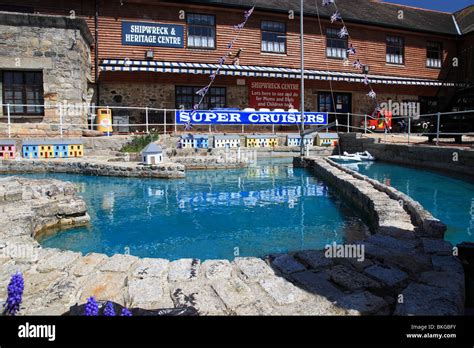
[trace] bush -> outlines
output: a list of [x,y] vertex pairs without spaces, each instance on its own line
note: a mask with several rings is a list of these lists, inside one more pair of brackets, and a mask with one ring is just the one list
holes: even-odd
[[137,153],[141,151],[149,144],[158,140],[159,139],[159,135],[157,134],[153,134],[149,133],[151,134],[142,135],[138,135],[134,136],[132,140],[127,144],[123,146],[120,150],[120,152]]

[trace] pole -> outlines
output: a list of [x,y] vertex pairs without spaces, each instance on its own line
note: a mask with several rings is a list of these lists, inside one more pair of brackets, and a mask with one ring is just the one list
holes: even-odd
[[411,116],[409,116],[408,119],[408,144],[410,144],[411,127]]
[[367,134],[367,116],[368,115],[364,114],[364,134]]
[[8,130],[8,138],[11,138],[11,127],[10,110],[10,104],[7,104],[7,114]]
[[439,143],[439,139],[440,127],[440,120],[441,114],[439,111],[437,114],[437,133],[436,144],[438,147]]
[[145,113],[146,123],[146,133],[149,134],[149,122],[148,107],[145,108],[146,115]]
[[167,127],[167,111],[168,110],[164,109],[164,135],[166,135]]
[[300,154],[302,158],[304,155],[304,143],[303,138],[304,138],[305,112],[304,114],[305,108],[305,102],[304,98],[305,96],[304,89],[305,85],[304,80],[304,19],[303,0],[301,0],[300,3],[300,46],[301,59],[301,89],[300,93],[301,103],[301,130],[300,132],[301,134]]
[[350,114],[348,111],[347,116],[347,133],[351,132],[350,131]]
[[60,123],[59,127],[60,133],[60,137],[63,138],[63,111],[62,106],[63,105],[59,104],[59,119]]
[[175,135],[177,133],[177,129],[176,116],[176,110],[174,110],[174,131]]

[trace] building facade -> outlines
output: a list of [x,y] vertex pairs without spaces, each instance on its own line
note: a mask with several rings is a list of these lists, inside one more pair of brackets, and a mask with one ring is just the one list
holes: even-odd
[[[221,57],[228,52],[228,45],[237,33],[234,26],[242,22],[244,12],[253,6],[254,1],[224,1],[74,0],[66,1],[38,0],[0,1],[0,64],[2,104],[40,104],[45,102],[91,103],[114,107],[138,106],[165,109],[192,108],[201,98],[196,92],[207,84]],[[372,114],[374,101],[367,96],[368,88],[363,82],[364,72],[344,62],[350,45],[357,48],[357,58],[366,65],[370,82],[380,102],[420,103],[422,112],[443,111],[453,107],[453,101],[461,89],[468,95],[472,95],[474,52],[473,5],[455,14],[431,11],[367,0],[346,0],[337,3],[351,37],[341,40],[336,33],[340,25],[330,22],[331,10],[308,1],[305,6],[305,64],[306,70],[305,111],[327,111],[358,114]],[[298,1],[267,1],[261,0],[235,42],[223,68],[201,104],[200,109],[224,108],[299,109],[300,100],[299,69],[300,61]],[[41,108],[24,106],[15,108],[14,113],[19,122],[56,123],[59,114]],[[131,123],[142,123],[145,116],[141,110],[127,110]],[[84,113],[63,119],[65,123],[87,124]],[[149,122],[163,123],[165,117],[163,113],[149,113]],[[351,125],[358,125],[361,120],[352,116]],[[167,122],[173,122],[172,114],[167,113]],[[126,116],[117,111],[113,116]]]

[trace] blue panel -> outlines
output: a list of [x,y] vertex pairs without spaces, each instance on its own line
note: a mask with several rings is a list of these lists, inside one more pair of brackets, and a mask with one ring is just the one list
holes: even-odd
[[[261,125],[266,124],[300,124],[301,114],[299,113],[281,112],[254,112],[232,111],[212,111],[208,110],[190,111],[184,111],[178,110],[176,113],[176,119],[178,124],[184,124],[189,122],[193,124],[257,124]],[[310,125],[326,125],[328,122],[328,114],[320,112],[305,112],[305,124]]]

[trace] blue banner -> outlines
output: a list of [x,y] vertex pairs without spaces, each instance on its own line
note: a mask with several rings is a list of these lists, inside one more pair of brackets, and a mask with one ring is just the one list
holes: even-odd
[[[263,112],[257,111],[253,112],[239,111],[215,111],[211,110],[189,111],[178,110],[176,113],[176,123],[181,124],[185,124],[189,122],[192,124],[255,124],[259,125],[272,124],[284,124],[288,125],[301,123],[301,113],[285,112]],[[305,112],[305,124],[310,125],[328,125],[328,114],[319,112]]]
[[156,23],[134,22],[122,22],[122,45],[145,46],[171,47],[176,48],[184,48],[184,26],[180,25],[173,25]]

